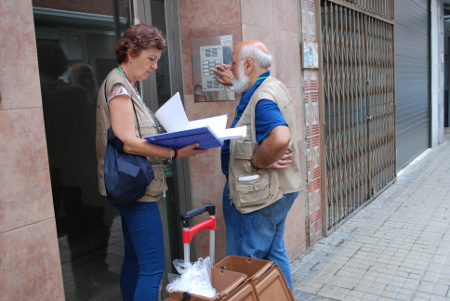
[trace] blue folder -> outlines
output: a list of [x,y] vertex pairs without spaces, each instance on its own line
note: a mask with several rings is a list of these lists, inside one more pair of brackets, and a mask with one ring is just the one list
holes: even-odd
[[154,144],[166,147],[170,147],[174,149],[178,149],[195,143],[199,143],[201,145],[196,149],[208,149],[217,147],[221,147],[223,145],[223,141],[216,137],[212,131],[207,127],[199,127],[201,128],[196,128],[182,131],[167,133],[144,137],[148,142]]

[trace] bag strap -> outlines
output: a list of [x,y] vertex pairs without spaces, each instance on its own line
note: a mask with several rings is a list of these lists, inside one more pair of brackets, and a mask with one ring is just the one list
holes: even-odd
[[142,135],[141,134],[139,121],[136,110],[135,105],[135,101],[134,103],[133,98],[131,94],[130,96],[132,103],[135,116],[138,126],[139,137],[142,138]]
[[114,134],[112,129],[110,126],[107,131],[107,138],[109,142],[110,143],[118,150],[121,152],[123,152],[124,142]]

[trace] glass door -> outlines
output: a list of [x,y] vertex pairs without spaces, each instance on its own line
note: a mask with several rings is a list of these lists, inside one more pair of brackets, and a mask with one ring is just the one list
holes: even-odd
[[[52,188],[66,300],[122,300],[119,285],[119,278],[123,254],[123,243],[120,219],[118,213],[98,191],[95,152],[95,114],[98,89],[109,71],[116,66],[114,49],[117,41],[129,25],[137,20],[157,26],[167,35],[168,49],[164,51],[157,71],[147,80],[139,85],[145,100],[154,112],[176,91],[183,92],[173,86],[182,87],[180,67],[173,58],[179,48],[174,37],[173,28],[167,29],[166,23],[177,28],[178,19],[172,20],[176,7],[176,1],[153,0],[149,1],[117,0],[101,1],[86,0],[82,6],[76,1],[33,0],[33,5],[40,77]],[[165,167],[169,189],[160,203],[165,232],[167,272],[172,272],[171,263],[174,258],[182,258],[179,219],[179,212],[186,210],[189,192],[187,188],[179,189],[179,187],[190,187],[184,175],[189,168],[184,159],[172,164],[166,163]],[[166,292],[162,288],[162,297]]]
[[43,1],[33,0],[33,5],[44,116],[53,196],[66,300],[121,300],[119,278],[123,253],[120,219],[118,213],[98,191],[96,171],[95,140],[95,122],[96,100],[99,86],[111,69],[116,66],[114,50],[116,42],[130,23],[129,9],[127,1],[108,1],[101,5],[96,5],[98,1],[86,1],[82,7],[73,1]]
[[[181,61],[181,44],[179,31],[178,8],[178,1],[174,0],[152,0],[148,1],[138,1],[136,17],[138,22],[153,24],[162,30],[167,39],[168,49],[164,51],[158,64],[158,68],[142,85],[145,100],[152,110],[154,112],[168,100],[171,96],[177,92],[183,95],[183,87]],[[187,211],[191,202],[189,167],[189,161],[186,159],[177,159],[171,164],[165,160],[165,167],[168,190],[165,197],[159,202],[165,233],[165,245],[166,271],[169,273],[176,273],[172,263],[173,259],[183,258],[183,249],[181,235],[181,229],[180,214]],[[167,283],[167,277],[163,277],[163,282],[162,287],[165,287]],[[162,290],[162,297],[166,296],[165,290]]]

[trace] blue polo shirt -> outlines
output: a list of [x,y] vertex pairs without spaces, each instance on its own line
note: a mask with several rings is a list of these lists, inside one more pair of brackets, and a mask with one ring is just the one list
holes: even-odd
[[[280,125],[287,125],[287,124],[276,102],[268,99],[263,99],[258,102],[256,108],[255,123],[256,135],[256,139],[259,145],[265,139],[273,128]],[[270,75],[270,70],[260,76],[256,81],[253,86],[242,95],[239,105],[236,108],[235,117],[232,123],[231,127],[234,128],[241,117],[251,98],[255,91],[266,78]],[[222,172],[227,178],[229,173],[230,149],[230,140],[225,140],[221,150],[221,160]]]

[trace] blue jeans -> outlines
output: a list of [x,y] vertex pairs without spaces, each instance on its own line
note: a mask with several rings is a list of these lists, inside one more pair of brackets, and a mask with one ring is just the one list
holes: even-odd
[[157,301],[158,299],[160,284],[165,267],[164,248],[164,243],[162,223],[157,203],[153,202],[136,202],[128,205],[121,205],[113,204],[119,211],[121,215],[123,236],[124,238],[124,259],[121,272],[120,281],[122,296],[124,301]]
[[284,236],[285,224],[286,217],[295,200],[298,196],[299,192],[284,194],[282,198],[276,202],[262,209],[246,214],[241,214],[230,202],[228,181],[225,185],[223,193],[223,212],[225,220],[226,229],[227,251],[227,255],[243,256],[246,257],[251,256],[255,258],[269,260],[279,265],[291,290],[293,291],[290,263],[285,247],[283,236]]

